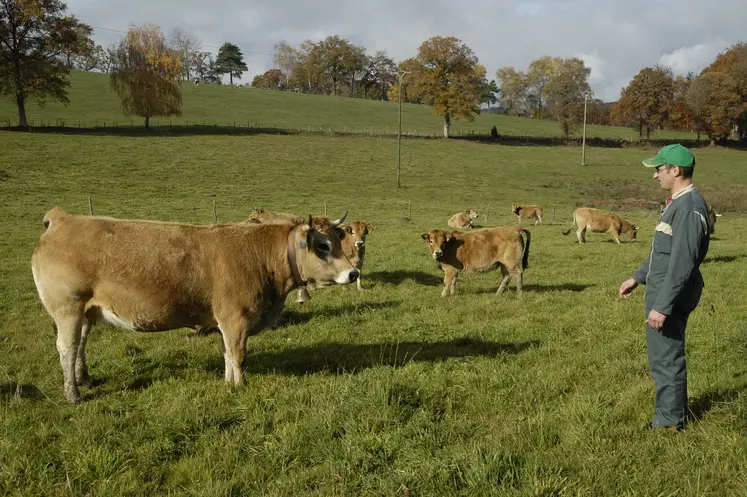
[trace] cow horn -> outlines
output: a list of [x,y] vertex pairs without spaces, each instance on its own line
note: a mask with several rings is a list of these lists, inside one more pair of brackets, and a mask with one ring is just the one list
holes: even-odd
[[336,227],[340,225],[345,219],[348,213],[348,211],[345,211],[341,218],[331,222],[332,227]]

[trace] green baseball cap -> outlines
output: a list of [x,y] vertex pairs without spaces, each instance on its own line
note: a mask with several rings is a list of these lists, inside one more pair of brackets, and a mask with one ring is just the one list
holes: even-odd
[[695,164],[695,159],[693,153],[687,148],[679,144],[672,144],[664,147],[657,153],[655,157],[642,161],[643,165],[647,167],[656,167],[664,165],[668,165],[677,166],[685,168],[693,168]]

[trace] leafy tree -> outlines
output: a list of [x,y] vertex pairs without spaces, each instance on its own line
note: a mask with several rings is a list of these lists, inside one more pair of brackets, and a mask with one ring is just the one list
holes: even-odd
[[694,77],[690,72],[687,77],[677,76],[672,83],[674,87],[673,98],[667,113],[667,119],[664,126],[669,129],[684,130],[691,130],[697,128],[694,114],[687,101],[687,97],[691,82]]
[[528,87],[525,74],[511,66],[501,67],[497,72],[496,76],[500,83],[501,102],[509,115],[521,115],[522,111],[523,103],[526,97]]
[[547,88],[548,107],[554,119],[558,121],[565,136],[569,136],[582,122],[584,95],[590,94],[590,88],[587,81],[591,69],[585,67],[583,61],[577,58],[569,58],[556,61],[555,73],[548,83]]
[[[403,102],[421,104],[425,103],[422,95],[419,91],[415,76],[420,71],[421,65],[414,57],[403,61],[398,65],[398,70],[408,74],[403,74],[401,96]],[[399,102],[400,94],[398,71],[394,73],[396,78],[389,90],[388,95],[388,99],[392,101]]]
[[744,106],[741,100],[739,84],[729,75],[721,72],[705,71],[691,82],[688,92],[687,101],[693,111],[698,128],[698,131],[703,130],[709,135],[712,144],[727,139],[736,122],[744,111]]
[[243,59],[243,55],[239,47],[233,44],[226,42],[220,48],[216,60],[216,71],[220,74],[229,74],[230,85],[233,85],[233,77],[240,78],[243,73],[248,70],[248,68]]
[[331,85],[332,95],[337,96],[338,82],[351,77],[351,94],[354,90],[354,80],[356,72],[361,72],[365,67],[365,52],[363,47],[353,45],[347,40],[338,36],[339,35],[330,36],[316,44],[311,51],[310,62],[318,67]]
[[486,83],[481,89],[480,96],[480,102],[488,104],[488,110],[490,110],[490,105],[498,102],[497,94],[499,94],[500,90],[497,85],[495,80],[490,80],[492,81]]
[[632,124],[638,129],[641,138],[645,128],[646,140],[650,138],[651,131],[660,127],[665,123],[674,98],[674,79],[670,69],[658,66],[641,70],[633,79],[626,88],[621,91],[621,97],[617,104],[619,108],[616,114],[623,123]]
[[93,30],[72,16],[66,16],[66,5],[58,0],[0,0],[0,95],[10,95],[15,101],[18,109],[20,129],[29,129],[25,107],[28,98],[35,98],[41,106],[49,98],[68,104],[67,88],[70,84],[69,77],[69,66],[65,64],[68,58],[83,53],[92,46],[89,36]]
[[386,51],[377,51],[370,61],[368,74],[369,79],[375,83],[379,91],[378,95],[382,101],[387,99],[387,93],[390,87],[394,84],[397,79],[397,67],[393,59],[388,56]]
[[106,52],[100,45],[96,45],[94,49],[87,53],[81,54],[72,57],[72,63],[74,68],[84,71],[91,71],[95,69],[103,70],[102,67],[104,66],[106,57]]
[[533,117],[542,118],[546,117],[545,107],[547,99],[548,86],[555,75],[557,75],[563,62],[560,58],[553,58],[549,56],[545,56],[531,62],[527,73],[524,80],[526,87],[529,100],[534,106]]
[[280,69],[273,68],[260,75],[256,75],[251,83],[251,87],[260,89],[279,90],[284,90],[285,78]]
[[485,85],[485,68],[479,64],[472,50],[457,38],[436,36],[424,42],[419,48],[412,76],[412,92],[421,98],[426,104],[434,107],[434,112],[444,118],[444,136],[448,138],[452,119],[467,119],[471,121],[480,111],[481,90]]
[[190,80],[191,70],[194,66],[194,58],[200,53],[201,45],[200,41],[194,36],[180,28],[175,28],[172,33],[171,38],[171,44],[174,51],[178,54],[181,67],[184,71],[187,82]]
[[[722,73],[727,75],[736,83],[742,109],[739,113],[733,124],[738,126],[739,134],[742,139],[747,137],[747,43],[741,42],[733,45],[723,53],[718,55],[715,61],[705,69],[701,74],[716,72]],[[730,110],[729,114],[735,113]]]
[[124,113],[144,117],[146,129],[150,129],[150,117],[181,115],[182,96],[179,85],[183,73],[177,53],[167,47],[163,35],[157,26],[147,24],[142,26],[131,26],[128,32],[119,45],[115,66],[110,75],[110,86],[119,95]]

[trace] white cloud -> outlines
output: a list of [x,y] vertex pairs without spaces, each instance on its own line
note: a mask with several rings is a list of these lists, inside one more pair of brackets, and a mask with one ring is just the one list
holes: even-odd
[[719,39],[702,43],[687,47],[678,48],[670,53],[666,53],[661,56],[659,60],[660,64],[671,68],[675,75],[685,75],[691,71],[696,74],[711,63],[719,53],[723,52],[730,44],[725,40],[719,37]]
[[[282,39],[295,46],[308,38],[317,40],[334,33],[365,47],[369,53],[385,49],[397,62],[413,56],[422,42],[434,35],[458,37],[473,50],[492,78],[500,67],[512,66],[525,71],[531,61],[543,56],[571,57],[579,53],[592,69],[590,83],[598,99],[617,100],[620,91],[641,69],[661,63],[671,66],[676,73],[700,70],[729,45],[746,40],[747,4],[744,0],[656,0],[462,0],[458,2],[443,0],[380,0],[376,2],[351,2],[347,0],[215,0],[206,4],[203,0],[67,0],[68,10],[83,21],[95,27],[126,31],[130,23],[156,23],[168,34],[177,26],[201,38],[204,49],[215,52],[227,40],[243,49],[249,70],[243,75],[242,82],[250,81],[254,75],[271,68],[273,46]],[[103,45],[119,41],[123,33],[96,29],[94,35],[96,42]]]

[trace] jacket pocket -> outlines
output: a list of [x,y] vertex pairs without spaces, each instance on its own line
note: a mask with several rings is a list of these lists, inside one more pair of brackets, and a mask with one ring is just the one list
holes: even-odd
[[665,223],[659,223],[656,228],[654,239],[654,252],[666,254],[671,254],[672,244],[672,233],[671,226]]

